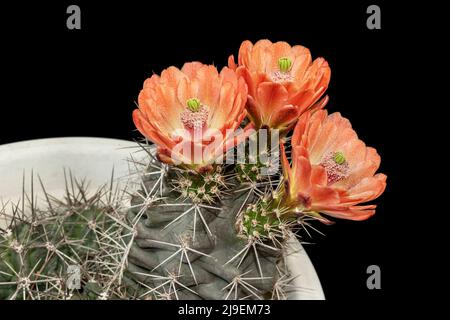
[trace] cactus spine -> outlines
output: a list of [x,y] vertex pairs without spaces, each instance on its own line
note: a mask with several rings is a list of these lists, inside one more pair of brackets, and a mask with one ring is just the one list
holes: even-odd
[[[281,206],[278,200],[279,175],[263,176],[262,169],[268,167],[258,160],[255,164],[230,165],[213,165],[209,171],[201,173],[161,163],[154,156],[154,148],[140,145],[148,152],[151,162],[146,165],[134,160],[139,178],[139,190],[131,193],[131,200],[128,206],[123,205],[127,190],[108,185],[88,196],[86,181],[78,181],[70,175],[66,180],[66,197],[61,201],[47,194],[41,181],[47,204],[47,209],[39,209],[34,202],[34,195],[25,195],[20,205],[13,205],[13,214],[0,213],[7,223],[0,231],[0,299],[248,299],[285,299],[291,278],[283,260],[285,253],[285,242],[293,236],[292,230],[304,223]],[[76,266],[80,273],[80,287],[71,287],[68,283],[68,266]]]
[[[24,195],[20,204],[12,204],[12,213],[7,214],[5,207],[0,213],[0,217],[6,226],[0,228],[0,299],[18,299],[22,300],[49,299],[59,300],[74,299],[106,299],[126,297],[126,290],[120,285],[122,270],[125,266],[124,254],[128,245],[123,235],[127,229],[120,206],[123,192],[117,189],[103,187],[90,195],[86,191],[86,182],[74,179],[71,175],[66,180],[66,195],[64,201],[52,198],[41,184],[47,200],[47,209],[39,209],[36,205],[34,194]],[[72,267],[74,274],[69,274]],[[75,282],[71,282],[72,276]]]
[[260,162],[233,166],[214,165],[210,171],[201,173],[162,164],[154,158],[142,178],[141,191],[132,198],[131,209],[128,213],[128,222],[136,227],[136,235],[128,257],[129,263],[126,277],[136,290],[138,298],[153,299],[252,299],[285,298],[285,291],[290,278],[282,259],[285,247],[285,241],[293,237],[292,229],[300,223],[282,207],[276,199],[279,177],[260,175],[261,169],[266,166]]

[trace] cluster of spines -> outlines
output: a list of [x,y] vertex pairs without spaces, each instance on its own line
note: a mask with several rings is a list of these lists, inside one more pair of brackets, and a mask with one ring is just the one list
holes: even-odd
[[183,200],[191,200],[194,204],[203,203],[213,204],[216,200],[220,200],[226,193],[226,191],[229,187],[227,180],[228,176],[224,174],[224,168],[220,165],[215,165],[212,170],[204,173],[196,173],[189,170],[182,170],[180,169],[176,171],[176,177],[172,179],[173,189],[180,194],[180,198]]
[[255,156],[247,155],[244,163],[240,163],[236,164],[235,168],[236,174],[237,179],[242,183],[255,182],[260,182],[268,179],[270,175],[271,170],[273,170],[274,165],[273,161],[269,160],[267,157],[267,152],[263,152],[263,153],[256,157]]
[[[256,166],[246,164],[246,169],[242,165],[238,168],[243,168],[252,172],[239,179],[239,169],[233,172],[239,165],[234,166],[231,170],[225,166],[214,165],[211,170],[200,173],[173,167],[169,171],[156,168],[158,162],[153,159],[149,174],[155,174],[163,171],[167,178],[158,180],[150,189],[154,190],[154,195],[146,192],[146,199],[156,199],[156,190],[162,189],[164,184],[168,182],[172,185],[172,189],[178,194],[179,204],[165,204],[164,197],[160,197],[149,206],[144,207],[173,206],[184,206],[177,218],[167,224],[164,229],[188,214],[192,214],[193,220],[202,218],[205,230],[209,231],[208,223],[201,217],[203,208],[221,210],[220,201],[224,195],[231,195],[236,192],[248,192],[244,205],[253,201],[251,194],[259,196],[268,190],[273,190],[273,186],[278,184],[278,180],[271,180],[269,175],[256,176],[269,166],[261,162],[256,164],[258,170],[250,168]],[[134,272],[143,291],[137,298],[142,299],[179,299],[178,290],[186,290],[194,294],[197,292],[183,284],[183,274],[172,270],[164,275],[151,272]],[[223,289],[225,299],[246,299],[251,298],[262,299],[263,295],[253,286],[251,282],[264,280],[273,277],[264,276],[261,271],[259,276],[248,277],[246,272],[239,274],[227,285]],[[174,253],[153,269],[165,268],[171,260],[179,258],[180,262],[185,261],[188,265],[192,263],[187,253],[193,250],[198,254],[211,258],[215,258],[190,247],[189,243],[184,243],[180,240],[173,243],[157,241],[160,245],[169,246],[175,249]],[[281,246],[275,247],[268,246],[263,243],[269,239],[262,237],[255,238],[246,237],[244,250],[229,260],[225,264],[234,264],[239,269],[240,263],[250,250],[259,250],[257,246],[266,246],[276,251],[280,250]],[[283,281],[276,281],[274,289],[276,292],[271,297],[276,299],[285,297],[283,290],[288,284],[286,272],[279,269],[281,276],[276,278],[283,279]],[[145,278],[156,279],[160,282],[155,287],[151,287],[145,282]],[[243,289],[248,295],[243,297],[236,293]],[[191,267],[191,276],[195,279],[195,274]],[[258,265],[257,269],[261,269],[259,259],[257,254]],[[143,173],[140,180],[145,181],[145,173]],[[238,216],[242,216],[242,207],[239,211]],[[144,147],[150,155],[148,148]],[[193,238],[195,240],[195,228]],[[267,202],[270,197],[266,197]],[[146,203],[145,198],[142,203]]]
[[262,200],[254,204],[249,204],[238,220],[238,226],[241,236],[245,238],[250,238],[254,237],[263,241],[274,241],[275,238],[281,238],[285,239],[287,234],[286,232],[295,220],[296,219],[286,215],[287,209],[274,205],[274,201],[268,200],[265,196]]
[[[123,194],[118,189],[101,188],[89,196],[84,182],[79,182],[71,176],[66,182],[66,196],[64,202],[48,195],[40,182],[47,201],[47,210],[38,209],[32,187],[31,195],[24,195],[19,204],[11,204],[12,209],[8,211],[5,205],[0,212],[0,216],[7,227],[0,228],[0,299],[49,299],[56,300],[79,299],[97,299],[126,298],[126,290],[121,284],[121,276],[126,266],[126,249],[128,244],[125,236],[128,227],[123,223],[123,216],[119,207]],[[70,285],[69,266],[74,266],[79,273],[80,287],[76,284]]]
[[[217,166],[208,172],[194,174],[190,171],[177,168],[170,169],[177,174],[170,180],[174,190],[178,193],[180,201],[179,206],[186,205],[186,210],[182,211],[176,219],[168,224],[169,225],[179,218],[192,213],[194,217],[203,215],[200,211],[204,208],[221,210],[220,205],[221,196],[235,193],[248,192],[237,214],[237,235],[246,243],[243,249],[227,261],[224,265],[234,264],[238,269],[248,253],[253,251],[257,262],[255,267],[259,270],[259,277],[248,277],[246,271],[238,275],[227,285],[223,289],[225,299],[246,299],[250,298],[263,299],[261,293],[252,285],[252,281],[260,281],[269,278],[262,272],[260,260],[257,253],[260,247],[266,250],[282,251],[286,250],[286,241],[295,236],[294,230],[308,227],[308,216],[300,217],[279,205],[279,192],[282,181],[274,166],[278,166],[278,162],[274,163],[262,161],[263,157],[259,157],[248,163],[234,165],[234,174],[225,173],[225,166]],[[193,290],[183,284],[183,275],[175,272],[169,272],[165,275],[159,275],[151,273],[139,274],[144,280],[146,277],[158,279],[161,283],[155,287],[150,287],[143,281],[138,283],[143,287],[145,292],[137,297],[141,299],[178,299],[178,290],[186,290],[196,294]],[[270,298],[275,299],[287,299],[286,289],[291,286],[291,278],[285,264],[281,264],[277,269],[279,275],[270,275],[277,277]],[[171,258],[179,256],[180,262],[184,259],[190,264],[188,252],[193,248],[181,243],[163,243],[176,249]],[[167,173],[157,161],[152,161],[154,170],[163,174]],[[159,179],[151,190],[163,189],[164,179]],[[158,200],[151,202],[150,206],[166,206]],[[238,295],[238,288],[242,289],[249,294],[243,297]],[[157,195],[150,192],[145,198],[149,199],[156,199]],[[158,267],[163,267],[170,260],[162,261]],[[209,256],[205,253],[196,251],[197,254]],[[208,224],[204,222],[205,229],[209,230]],[[156,169],[156,165],[160,165],[161,169]],[[147,153],[152,154],[146,146]],[[234,185],[236,179],[239,185]],[[144,173],[141,181],[145,180]],[[259,201],[253,202],[256,197]],[[191,271],[195,279],[195,274]]]
[[[117,199],[110,200],[107,206],[101,206],[96,208],[109,208],[106,213],[111,222],[109,226],[86,218],[83,229],[96,235],[94,241],[98,244],[95,255],[85,255],[77,260],[81,267],[84,292],[68,291],[65,287],[64,270],[60,269],[58,275],[50,277],[42,273],[37,274],[34,269],[27,275],[19,269],[0,271],[0,279],[7,274],[13,280],[5,286],[15,286],[14,299],[21,293],[24,299],[69,299],[74,296],[78,298],[101,299],[165,299],[178,298],[177,292],[181,289],[191,291],[182,282],[182,274],[171,273],[165,276],[150,274],[142,275],[146,277],[160,277],[161,285],[151,288],[144,283],[140,283],[146,290],[145,294],[136,295],[137,291],[132,292],[122,285],[122,277],[127,265],[127,255],[136,233],[137,220],[149,207],[161,205],[161,192],[167,172],[166,166],[155,160],[147,145],[143,147],[153,160],[149,165],[154,167],[151,173],[147,172],[148,165],[138,168],[142,163],[132,160],[141,181],[141,187],[146,191],[141,194],[142,200],[140,214],[131,224],[126,221],[123,208],[117,209]],[[277,175],[261,175],[262,171],[271,166],[258,160],[256,164],[235,165],[235,174],[224,173],[224,166],[215,166],[212,171],[194,175],[191,171],[172,168],[176,175],[171,178],[172,188],[179,194],[183,206],[192,203],[180,216],[190,212],[202,218],[201,208],[220,209],[216,204],[227,193],[248,191],[248,195],[237,215],[239,234],[247,243],[244,249],[229,260],[226,264],[243,259],[250,250],[262,246],[275,250],[283,249],[284,241],[293,235],[291,230],[300,223],[291,217],[287,218],[283,209],[273,205],[280,182]],[[267,278],[260,271],[260,277],[248,278],[245,273],[239,275],[223,289],[226,298],[237,298],[237,287],[244,288],[250,297],[261,299],[261,295],[253,289],[251,282]],[[84,187],[70,195],[70,188],[66,188],[69,196],[66,202],[48,200],[50,209],[56,203],[67,211],[67,217],[80,214],[80,208],[88,209]],[[40,224],[39,220],[51,223],[53,219],[58,219],[60,225],[66,215],[60,215],[60,210],[44,217],[45,213],[32,209],[34,213],[31,219],[15,218],[16,224],[35,226]],[[284,290],[292,280],[282,267],[271,298],[278,299],[286,298]],[[8,248],[24,254],[27,250],[27,246],[11,237],[14,227],[2,231],[3,237],[7,237]],[[176,247],[180,256],[180,261],[189,260],[188,251],[193,250],[189,246],[176,243],[164,243]],[[144,182],[146,174],[157,174],[161,176],[150,190],[146,190]],[[64,238],[71,251],[79,251],[80,243],[73,243]],[[59,247],[50,241],[44,245],[46,251],[55,251]],[[42,284],[37,291],[30,291],[30,286],[37,282]],[[236,188],[230,188],[235,177],[242,184]],[[253,194],[262,199],[253,204],[249,195]],[[63,265],[71,263],[62,255]],[[29,243],[36,243],[36,239],[29,238]],[[0,280],[0,288],[6,284]],[[205,228],[209,230],[208,225],[205,221]],[[44,283],[49,283],[42,289]],[[306,222],[304,218],[301,223]]]

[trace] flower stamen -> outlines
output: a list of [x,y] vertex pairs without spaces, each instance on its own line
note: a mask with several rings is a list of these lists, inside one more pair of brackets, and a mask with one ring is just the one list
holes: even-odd
[[194,112],[198,112],[200,110],[201,106],[200,100],[196,98],[191,98],[186,101],[187,107],[190,111]]
[[291,74],[290,71],[292,67],[292,61],[290,58],[286,57],[283,57],[279,58],[278,63],[279,70],[274,71],[271,75],[271,79],[273,82],[280,83],[290,82],[294,80],[294,78]]
[[193,130],[201,129],[204,127],[208,119],[209,113],[208,106],[201,104],[200,100],[196,98],[191,98],[186,101],[187,108],[181,114],[181,120],[184,126],[188,129],[195,129]]
[[329,185],[342,180],[348,177],[349,173],[349,165],[343,153],[338,151],[339,152],[330,152],[326,154],[323,158],[322,162],[320,164],[326,169],[327,175],[328,185]]
[[290,58],[286,57],[280,57],[278,61],[278,65],[281,72],[289,72],[292,66],[292,61]]

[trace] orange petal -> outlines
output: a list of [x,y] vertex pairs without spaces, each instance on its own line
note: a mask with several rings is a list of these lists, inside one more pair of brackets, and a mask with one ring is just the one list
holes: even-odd
[[295,124],[298,119],[299,115],[299,111],[295,106],[291,105],[285,105],[274,110],[270,118],[269,123],[269,128],[276,128],[281,130],[286,131]]
[[268,82],[263,82],[258,86],[257,91],[257,104],[260,110],[263,119],[263,123],[268,123],[273,111],[287,104],[288,93],[285,87],[280,84],[276,83]]
[[220,88],[220,97],[219,104],[209,111],[211,112],[210,116],[210,127],[218,129],[222,128],[226,122],[232,109],[236,97],[235,92],[233,85],[227,82]]
[[323,166],[317,165],[316,165],[312,167],[311,180],[311,184],[319,186],[326,186],[327,184],[327,175],[326,170]]
[[345,197],[347,202],[356,203],[367,202],[375,199],[381,195],[384,191],[386,187],[387,176],[383,174],[379,173],[372,177],[368,177],[363,179],[356,185],[348,190],[349,196]]
[[256,96],[256,88],[260,81],[258,81],[258,77],[256,75],[255,80],[252,76],[247,68],[241,66],[237,68],[236,73],[236,74],[244,79],[247,85],[248,89],[248,94],[255,98]]
[[299,118],[293,132],[291,142],[293,146],[299,146],[301,143],[304,147],[305,145],[306,144],[302,144],[302,138],[306,132],[306,131],[308,127],[311,123],[310,118],[311,118],[311,114],[312,113],[308,112],[303,114],[302,114]]
[[185,75],[191,79],[194,79],[196,76],[199,70],[203,68],[205,66],[201,63],[196,61],[192,62],[189,62],[184,64],[181,70]]
[[141,110],[137,109],[132,112],[133,121],[136,127],[140,133],[149,139],[153,142],[159,145],[168,148],[172,148],[175,143],[163,134],[161,134],[151,126],[143,116]]
[[249,60],[247,64],[243,64],[253,73],[266,73],[269,68],[270,70],[271,60],[272,60],[271,51],[272,42],[266,39],[262,39],[255,43],[255,44],[249,53]]
[[338,192],[336,192],[333,188],[324,186],[318,186],[316,185],[311,189],[310,194],[312,201],[312,209],[317,208],[316,212],[317,211],[322,211],[318,209],[323,205],[327,206],[339,204],[340,199],[339,196]]
[[298,156],[292,159],[292,170],[293,178],[296,182],[295,184],[298,190],[304,192],[310,189],[311,185],[311,174],[312,170],[311,165],[309,161],[306,157],[302,156]]
[[232,55],[230,55],[228,59],[228,67],[232,69],[232,70],[236,70],[237,68],[237,64],[235,63],[234,56]]
[[311,64],[312,60],[311,55],[309,49],[306,48],[302,46],[293,46],[292,50],[295,56],[295,60],[293,60],[293,62],[291,70],[292,75],[297,79],[303,79],[307,69]]
[[356,206],[357,207],[352,207],[342,208],[341,210],[325,209],[320,212],[322,212],[330,216],[341,219],[344,219],[357,221],[361,221],[365,220],[369,218],[375,214],[375,209],[374,211],[375,206],[370,206],[371,209],[367,208],[365,208],[361,209]]
[[262,123],[263,118],[260,110],[252,96],[248,96],[246,107],[248,112],[248,114],[250,121],[254,123],[256,127],[260,127]]
[[195,80],[192,80],[192,82],[197,82],[199,87],[198,93],[198,97],[201,102],[211,107],[216,107],[219,100],[219,96],[221,88],[221,82],[220,84],[219,74],[215,66],[209,65],[211,66],[204,66],[198,70]]
[[289,182],[293,178],[292,176],[292,172],[291,167],[287,158],[284,143],[280,142],[280,148],[281,160],[283,171],[284,178]]
[[253,45],[250,41],[246,40],[247,41],[243,41],[241,45],[239,50],[238,61],[239,65],[242,65],[247,67],[249,66],[250,56],[251,51],[253,47]]

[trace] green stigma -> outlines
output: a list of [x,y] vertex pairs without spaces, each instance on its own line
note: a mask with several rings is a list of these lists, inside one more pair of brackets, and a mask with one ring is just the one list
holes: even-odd
[[334,160],[336,163],[336,164],[340,165],[344,164],[346,160],[344,154],[341,152],[336,152],[334,156]]
[[279,58],[278,63],[280,71],[284,72],[288,72],[291,68],[292,64],[292,60],[287,57],[281,57],[283,58]]
[[193,112],[196,112],[200,110],[201,106],[200,100],[196,98],[190,98],[192,99],[188,99],[186,103],[189,110]]

